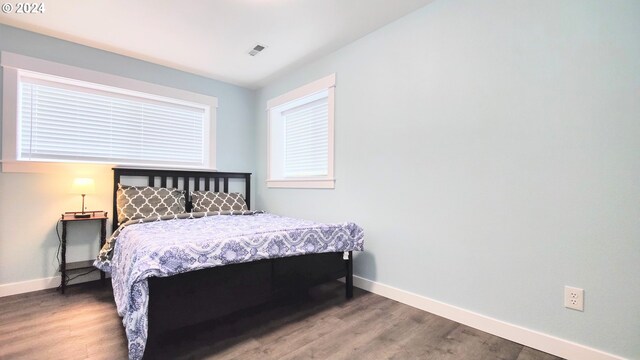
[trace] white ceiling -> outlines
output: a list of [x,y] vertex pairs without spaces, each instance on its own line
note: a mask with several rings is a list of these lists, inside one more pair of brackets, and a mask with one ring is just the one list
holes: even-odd
[[[45,14],[32,14],[0,13],[0,23],[17,27],[205,76],[252,88],[260,87],[278,74],[331,52],[433,1],[433,0],[169,0],[162,1],[153,0],[56,0],[45,2]],[[258,43],[268,46],[263,52],[253,58],[247,54]]]

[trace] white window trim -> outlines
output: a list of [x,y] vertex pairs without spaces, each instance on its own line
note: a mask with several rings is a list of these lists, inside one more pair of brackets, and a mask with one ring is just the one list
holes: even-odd
[[[267,104],[267,138],[267,187],[274,188],[312,188],[335,189],[334,164],[334,127],[335,105],[335,95],[336,77],[335,73],[325,77],[291,91],[268,101]],[[308,178],[284,179],[273,179],[271,172],[271,141],[272,137],[271,130],[271,109],[300,98],[324,90],[328,90],[328,176]]]
[[[28,71],[81,81],[138,92],[184,101],[188,103],[196,103],[209,106],[209,120],[205,124],[205,129],[209,134],[209,140],[205,145],[205,167],[183,167],[194,169],[216,170],[216,128],[218,100],[216,97],[196,93],[91,70],[62,64],[3,51],[1,53],[0,64],[3,69],[2,153],[2,172],[55,172],[66,171],[70,164],[85,164],[81,162],[66,161],[60,162],[50,162],[18,160],[17,136],[18,132],[18,112],[17,105],[19,87],[18,83],[20,71]],[[93,162],[85,165],[112,166],[110,167],[127,164],[102,164]],[[135,167],[164,168],[159,165],[144,165],[136,164]]]

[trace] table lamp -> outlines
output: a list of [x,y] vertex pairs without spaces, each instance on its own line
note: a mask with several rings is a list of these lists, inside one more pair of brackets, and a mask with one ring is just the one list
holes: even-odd
[[94,193],[95,190],[94,181],[92,178],[75,178],[73,182],[72,189],[72,193],[77,194],[82,194],[82,209],[81,213],[75,213],[74,216],[76,218],[88,218],[92,215],[89,213],[85,213],[85,204],[84,206],[85,195]]

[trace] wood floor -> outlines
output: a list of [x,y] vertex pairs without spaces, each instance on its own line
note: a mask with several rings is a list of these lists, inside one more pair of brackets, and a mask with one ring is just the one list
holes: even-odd
[[[158,352],[162,359],[483,359],[552,360],[558,358],[488,334],[356,288],[353,300],[345,301],[343,284],[336,282],[313,289],[308,297],[292,301],[269,304],[248,312],[174,334],[163,342]],[[0,359],[127,359],[126,339],[121,321],[117,315],[110,286],[92,283],[68,287],[66,295],[60,295],[54,289],[0,298]]]

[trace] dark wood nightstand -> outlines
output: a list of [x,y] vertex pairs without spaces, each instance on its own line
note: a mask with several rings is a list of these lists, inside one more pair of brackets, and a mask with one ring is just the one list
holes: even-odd
[[[108,218],[107,212],[101,211],[87,211],[90,215],[90,217],[79,218],[74,216],[77,213],[69,212],[62,214],[61,219],[62,224],[61,247],[61,261],[59,270],[61,274],[61,283],[60,285],[61,293],[64,294],[67,281],[66,280],[66,272],[70,271],[88,269],[92,268],[94,260],[88,260],[68,263],[66,262],[67,226],[69,222],[88,221],[100,221],[100,250],[106,241],[106,222]],[[104,283],[105,277],[105,273],[101,271],[100,273],[101,279]]]

